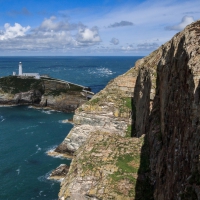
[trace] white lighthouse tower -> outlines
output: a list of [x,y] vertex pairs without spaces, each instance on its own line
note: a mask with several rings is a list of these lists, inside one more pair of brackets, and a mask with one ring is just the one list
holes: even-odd
[[22,73],[22,62],[19,62],[19,76],[20,76],[24,75]]

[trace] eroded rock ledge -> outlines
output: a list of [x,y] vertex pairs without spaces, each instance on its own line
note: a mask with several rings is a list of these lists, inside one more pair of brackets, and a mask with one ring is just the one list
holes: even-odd
[[69,83],[52,78],[41,77],[41,79],[35,79],[32,77],[9,76],[0,78],[0,105],[32,105],[38,107],[49,108],[66,112],[74,112],[75,109],[82,104],[87,101],[85,97],[81,95],[83,87],[70,83]]
[[159,200],[184,199],[200,199],[200,162],[199,158],[200,146],[200,138],[199,134],[200,130],[200,58],[200,20],[188,26],[181,32],[177,34],[169,41],[148,56],[138,61],[133,68],[123,75],[118,77],[109,83],[104,90],[95,95],[93,99],[79,107],[75,112],[74,121],[75,126],[71,131],[62,144],[58,147],[56,151],[72,155],[74,156],[68,173],[61,185],[61,189],[59,195],[59,200],[88,199],[101,199],[105,200],[110,199],[125,199],[129,200],[134,199],[155,199]]

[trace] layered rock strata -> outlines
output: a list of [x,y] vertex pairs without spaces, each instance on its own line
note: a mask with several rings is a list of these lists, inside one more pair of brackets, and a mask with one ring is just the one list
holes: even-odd
[[61,153],[66,153],[72,155],[86,140],[90,136],[91,132],[94,132],[100,130],[104,132],[109,132],[121,136],[125,136],[131,132],[127,132],[128,126],[131,126],[132,120],[131,121],[132,115],[132,100],[135,82],[136,82],[136,74],[134,70],[130,70],[130,71],[123,75],[118,77],[110,82],[102,91],[97,94],[89,101],[81,106],[76,110],[73,118],[74,128],[70,132],[63,142],[57,147],[55,151]]
[[[148,56],[138,61],[133,68],[123,75],[115,79],[108,84],[106,88],[99,93],[90,101],[77,109],[74,118],[75,126],[65,140],[57,149],[58,152],[66,153],[74,156],[68,174],[62,182],[59,196],[59,200],[82,199],[156,199],[160,200],[183,199],[200,199],[200,167],[199,156],[200,150],[199,123],[200,103],[200,20],[186,27],[182,32],[177,34],[169,41]],[[140,146],[143,140],[143,147]],[[134,138],[126,137],[124,136],[131,136]],[[140,136],[145,135],[144,139]]]

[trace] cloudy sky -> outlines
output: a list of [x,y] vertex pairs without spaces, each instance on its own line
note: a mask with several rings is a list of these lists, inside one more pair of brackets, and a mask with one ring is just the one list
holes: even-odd
[[83,55],[90,56],[94,55],[103,56],[130,56],[147,55],[170,39],[178,32],[184,29],[186,25],[200,19],[200,0],[167,0],[163,1],[159,0],[84,0],[0,0],[0,56],[25,55],[39,55],[43,56],[54,55],[68,56],[73,55]]

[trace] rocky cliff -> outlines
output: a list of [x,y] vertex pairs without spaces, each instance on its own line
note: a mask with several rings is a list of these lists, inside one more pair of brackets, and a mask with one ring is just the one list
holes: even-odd
[[76,111],[74,117],[74,127],[62,143],[55,151],[69,155],[74,157],[68,173],[61,184],[61,189],[59,195],[59,200],[86,199],[96,200],[101,199],[128,199],[156,199],[160,200],[183,199],[200,199],[200,138],[199,134],[200,126],[200,52],[200,20],[186,27],[182,32],[177,34],[169,41],[148,56],[138,61],[133,68],[123,75],[118,77],[110,82],[105,89],[98,93],[88,102],[79,107]]
[[35,79],[32,77],[9,76],[7,77],[0,78],[0,105],[33,105],[39,107],[46,107],[67,112],[72,112],[80,105],[85,102],[86,102],[86,98],[81,94],[83,87],[74,84],[51,78],[40,77],[42,79]]

